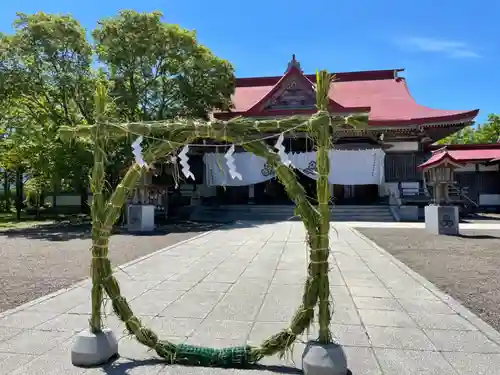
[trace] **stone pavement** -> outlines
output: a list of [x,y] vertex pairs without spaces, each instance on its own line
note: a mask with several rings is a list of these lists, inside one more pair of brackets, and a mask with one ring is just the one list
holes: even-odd
[[[243,224],[209,233],[150,255],[116,271],[123,291],[138,315],[163,338],[202,345],[219,346],[241,345],[247,342],[256,344],[287,325],[300,301],[305,274],[307,257],[302,226],[298,221],[272,224]],[[345,224],[335,224],[331,234],[332,244],[330,282],[335,308],[331,330],[345,348],[352,375],[473,375],[500,375],[500,334],[459,304]],[[81,369],[71,366],[69,350],[74,332],[86,327],[89,309],[89,282],[85,281],[72,288],[25,305],[0,316],[0,374],[57,375],[82,374],[155,374],[252,374],[293,373],[299,367],[303,344],[297,343],[290,359],[267,358],[259,370],[229,370],[171,366],[156,359],[154,354],[126,336],[120,340],[120,359],[103,368]],[[108,315],[106,319],[117,335],[122,335],[123,327],[114,316]]]
[[[338,224],[340,224],[351,227],[364,228],[425,228],[425,222],[359,222],[343,222]],[[500,221],[489,220],[479,221],[474,222],[460,223],[460,230],[500,230]]]

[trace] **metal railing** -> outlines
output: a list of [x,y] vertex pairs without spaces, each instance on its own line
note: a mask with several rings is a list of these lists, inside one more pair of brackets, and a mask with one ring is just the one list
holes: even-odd
[[471,198],[470,197],[468,193],[469,191],[468,187],[461,187],[454,184],[454,185],[449,186],[449,193],[451,194],[455,194],[460,197],[464,199],[467,202],[476,208],[480,205]]
[[[416,204],[431,203],[433,200],[432,188],[416,187],[399,187],[399,198],[403,204],[408,203]],[[453,204],[454,203],[466,206],[471,206],[475,208],[479,207],[478,203],[473,200],[468,193],[470,188],[466,187],[462,187],[455,184],[448,186],[448,196]]]
[[401,217],[400,213],[402,202],[401,197],[399,197],[396,193],[391,191],[389,195],[389,207],[391,212],[393,216],[396,221],[401,221]]

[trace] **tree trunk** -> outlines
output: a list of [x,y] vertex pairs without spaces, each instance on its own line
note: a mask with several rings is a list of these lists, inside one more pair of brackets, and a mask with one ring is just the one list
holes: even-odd
[[84,214],[89,214],[88,193],[87,187],[86,184],[82,183],[81,184],[79,188],[80,196],[80,212]]
[[9,174],[7,170],[4,170],[4,190],[5,208],[6,212],[10,212],[11,210],[11,199],[9,179]]
[[38,197],[36,204],[36,219],[40,219],[41,217],[41,206],[43,205],[45,198],[45,193],[42,191]]
[[17,220],[21,220],[21,212],[23,205],[23,195],[24,197],[23,191],[22,170],[21,168],[17,168],[16,171],[16,214]]
[[57,211],[57,197],[60,190],[60,188],[59,190],[60,184],[57,182],[53,184],[52,194],[53,192],[52,201],[52,209],[54,213]]

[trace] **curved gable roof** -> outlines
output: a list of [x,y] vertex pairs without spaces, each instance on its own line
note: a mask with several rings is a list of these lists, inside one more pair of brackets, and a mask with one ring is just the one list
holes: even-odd
[[[304,75],[297,66],[291,66],[283,76],[272,86],[266,86],[265,93],[260,99],[244,111],[249,114],[258,114],[263,115],[265,112],[271,115],[275,112],[271,110],[266,111],[263,107],[271,98],[281,90],[286,90],[285,86],[290,80],[294,79],[298,82],[304,84],[305,87],[310,87],[312,96],[314,93],[314,82]],[[338,103],[330,97],[330,111],[336,113],[348,113],[368,111],[370,109],[362,106],[344,106]],[[255,90],[254,94],[258,92]]]
[[[369,124],[373,126],[387,126],[420,125],[442,123],[465,123],[472,122],[478,113],[478,109],[464,111],[433,109],[419,104],[414,100],[409,91],[405,79],[397,76],[397,72],[403,69],[391,70],[369,71],[337,73],[330,89],[331,111],[340,113],[369,112]],[[304,75],[297,67],[293,66],[282,77],[265,77],[243,78],[236,80],[236,88],[232,97],[233,109],[230,113],[222,114],[230,117],[238,115],[249,116],[266,116],[277,115],[276,111],[262,112],[262,105],[280,88],[282,83],[292,75],[312,85],[315,81],[315,75]],[[301,113],[301,110],[281,110],[280,115]]]
[[342,82],[334,83],[331,88],[329,96],[344,106],[368,106],[371,108],[369,116],[369,120],[372,125],[391,125],[418,124],[461,121],[472,121],[478,113],[478,110],[463,111],[434,109],[418,104],[410,94],[405,78],[397,77],[392,79]]

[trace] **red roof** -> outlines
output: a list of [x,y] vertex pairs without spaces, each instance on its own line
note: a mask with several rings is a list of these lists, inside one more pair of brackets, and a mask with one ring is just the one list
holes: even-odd
[[490,160],[500,158],[500,149],[470,149],[468,150],[449,150],[448,153],[455,159],[461,161],[477,161]]
[[427,169],[438,166],[443,164],[448,165],[448,164],[457,167],[463,166],[462,165],[459,160],[455,159],[447,150],[445,146],[443,148],[433,152],[431,157],[425,162],[418,166],[418,169]]
[[460,165],[468,162],[495,161],[500,158],[500,144],[493,144],[489,145],[467,145],[467,147],[457,147],[458,145],[445,146],[432,152],[432,156],[428,160],[417,167],[421,169],[425,169],[447,161]]
[[[369,124],[376,126],[416,125],[438,123],[467,123],[473,121],[479,110],[457,111],[433,109],[417,104],[409,92],[405,79],[397,76],[397,72],[403,69],[392,70],[367,71],[339,73],[335,74],[335,81],[330,88],[331,111],[339,113],[352,112],[369,112]],[[263,105],[274,93],[280,89],[285,79],[291,75],[298,75],[300,79],[309,81],[311,85],[315,82],[315,75],[304,75],[297,66],[291,66],[283,77],[268,77],[240,78],[236,80],[236,87],[232,100],[234,108],[230,113],[216,114],[217,117],[224,118],[238,116],[265,116],[294,114],[312,112],[309,110],[264,110]]]

